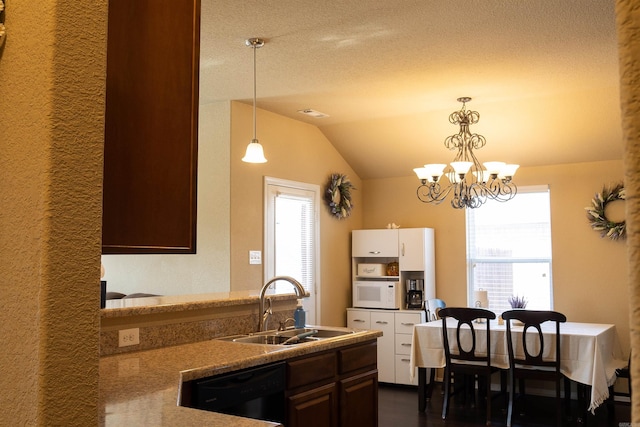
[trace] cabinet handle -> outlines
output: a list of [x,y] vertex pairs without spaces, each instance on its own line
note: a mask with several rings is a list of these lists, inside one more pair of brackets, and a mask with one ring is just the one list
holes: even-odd
[[410,359],[408,359],[402,358],[401,361],[404,362],[410,362]]
[[410,347],[411,347],[411,343],[401,343],[401,346]]
[[377,324],[388,324],[388,322],[384,321],[376,321]]
[[353,322],[365,322],[365,320],[359,319],[353,319]]
[[378,254],[381,252],[379,251],[369,251],[370,254]]
[[413,326],[416,324],[414,323],[400,323],[404,326]]
[[405,256],[405,245],[406,244],[402,243],[402,256]]

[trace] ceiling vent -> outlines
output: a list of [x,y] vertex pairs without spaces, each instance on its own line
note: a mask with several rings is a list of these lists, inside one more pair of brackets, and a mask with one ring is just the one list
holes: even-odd
[[312,117],[317,118],[325,118],[330,116],[326,114],[312,109],[304,109],[302,110],[298,110],[299,113]]

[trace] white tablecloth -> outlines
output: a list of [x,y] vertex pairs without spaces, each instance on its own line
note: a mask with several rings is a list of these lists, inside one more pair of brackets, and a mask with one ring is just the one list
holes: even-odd
[[[561,370],[564,375],[574,381],[591,386],[591,397],[588,410],[593,411],[610,396],[608,388],[615,381],[615,370],[626,365],[626,361],[622,354],[615,325],[567,322],[561,324]],[[413,376],[416,367],[431,368],[441,368],[445,366],[445,358],[442,340],[442,321],[436,321],[414,325],[410,370]],[[506,325],[498,325],[497,321],[491,321],[491,329],[492,365],[506,370],[509,366],[506,336]],[[548,354],[555,355],[555,323],[547,322],[542,326],[546,349],[543,358]],[[486,354],[486,324],[474,324],[476,331],[477,351]],[[453,323],[448,327],[450,346],[455,342],[455,324],[453,319],[448,319]],[[512,326],[513,331],[522,331],[522,326]],[[516,338],[516,342],[521,346],[521,338]],[[523,355],[516,347],[516,355]],[[463,334],[463,344],[465,335],[470,339],[470,335]],[[530,347],[530,353],[537,354]]]

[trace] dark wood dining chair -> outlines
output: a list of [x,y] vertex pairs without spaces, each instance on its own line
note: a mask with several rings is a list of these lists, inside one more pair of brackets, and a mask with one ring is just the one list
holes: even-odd
[[615,391],[612,393],[616,396],[621,396],[626,397],[630,399],[632,395],[632,384],[630,371],[631,367],[631,357],[629,357],[628,364],[622,368],[616,369],[616,379],[623,378],[627,380],[627,391]]
[[[607,403],[610,418],[613,417],[615,412],[615,396],[627,397],[630,401],[632,394],[632,384],[630,371],[631,365],[631,356],[629,356],[628,364],[624,367],[616,369],[615,373],[616,377],[616,381],[609,388],[609,397]],[[626,379],[626,391],[619,390],[621,391],[616,390],[615,384],[620,377]]]
[[[529,379],[551,381],[555,382],[556,394],[556,422],[558,426],[562,426],[562,411],[563,403],[561,397],[561,384],[565,378],[560,371],[561,356],[560,333],[560,324],[566,322],[566,316],[560,312],[516,309],[503,312],[501,317],[506,321],[507,331],[507,344],[509,359],[509,399],[507,417],[507,426],[511,427],[512,423],[515,389],[515,379],[520,380],[520,392],[524,397],[524,380]],[[516,357],[515,349],[518,344],[514,339],[513,321],[519,321],[523,323],[523,329],[516,332],[520,335],[523,356]],[[552,342],[545,342],[541,327],[544,322],[555,322],[555,333]],[[547,357],[542,358],[549,346],[553,349]]]
[[[446,362],[443,379],[444,394],[442,418],[446,420],[450,399],[453,394],[451,387],[453,376],[458,374],[471,377],[474,381],[478,379],[478,389],[481,390],[483,385],[486,390],[486,424],[491,425],[491,375],[499,370],[491,366],[491,353],[490,320],[495,319],[495,313],[481,308],[453,307],[447,307],[438,311],[442,321],[443,343]],[[478,337],[473,322],[479,321],[484,323],[476,323],[486,330],[486,353],[477,352]],[[457,323],[455,329],[455,340],[450,348],[447,323],[448,318],[456,319]],[[466,335],[470,336],[470,343],[461,339]],[[484,385],[480,383],[480,379],[484,379]],[[460,391],[460,387],[456,387],[455,392]]]

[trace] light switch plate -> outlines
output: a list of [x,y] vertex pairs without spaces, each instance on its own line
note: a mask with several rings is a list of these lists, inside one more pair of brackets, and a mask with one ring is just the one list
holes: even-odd
[[249,264],[260,264],[262,263],[261,258],[261,251],[249,251]]

